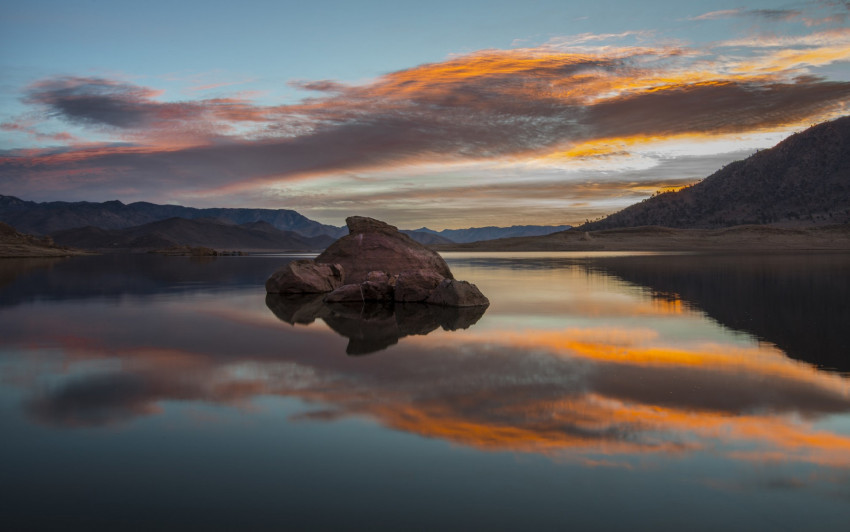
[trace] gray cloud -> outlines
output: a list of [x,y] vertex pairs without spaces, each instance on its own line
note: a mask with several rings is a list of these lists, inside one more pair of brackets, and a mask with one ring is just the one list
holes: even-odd
[[773,21],[792,21],[802,16],[803,12],[798,10],[790,9],[730,9],[708,12],[690,19],[692,20],[714,20],[738,17],[758,18]]
[[121,128],[142,127],[148,124],[158,115],[169,113],[187,118],[191,113],[179,104],[153,104],[149,99],[155,92],[147,88],[100,78],[66,78],[62,77],[43,81],[31,86],[24,101],[31,104],[40,104],[46,106],[52,114],[73,122],[95,125],[99,124]]
[[23,102],[45,107],[50,115],[74,123],[91,126],[104,126],[122,129],[137,129],[171,127],[176,123],[201,122],[213,119],[231,119],[257,121],[262,120],[265,109],[249,105],[240,100],[218,99],[187,102],[159,102],[154,99],[158,92],[149,88],[103,78],[57,77],[40,81],[28,87]]
[[770,20],[787,21],[795,20],[803,15],[802,11],[789,9],[757,9],[744,12],[749,15]]
[[[110,188],[109,197],[122,190],[138,200],[159,197],[164,191],[185,194],[242,188],[312,175],[391,168],[399,164],[468,161],[541,155],[589,140],[635,136],[746,132],[798,123],[833,110],[850,99],[850,84],[809,77],[784,82],[761,75],[731,82],[719,75],[716,81],[628,90],[600,99],[615,83],[640,83],[664,73],[667,63],[682,54],[676,50],[640,51],[607,59],[582,55],[528,51],[489,51],[389,74],[368,85],[348,86],[333,82],[299,82],[301,87],[322,92],[322,96],[289,106],[261,107],[234,100],[164,103],[155,100],[156,90],[98,78],[58,78],[41,81],[28,89],[27,102],[47,107],[54,115],[82,124],[139,132],[148,142],[131,148],[69,148],[65,153],[16,153],[0,157],[0,170],[10,193],[29,196],[56,186],[80,197]],[[195,146],[178,149],[156,142],[157,135],[170,136],[178,125],[209,130],[216,121],[231,125],[262,124],[266,133],[244,137],[213,134],[199,136]]]

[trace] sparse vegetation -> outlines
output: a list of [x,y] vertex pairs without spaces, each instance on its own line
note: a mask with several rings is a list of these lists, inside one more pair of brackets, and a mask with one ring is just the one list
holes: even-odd
[[682,228],[717,228],[743,224],[774,224],[787,226],[837,224],[850,223],[850,116],[820,124],[790,137],[771,149],[758,151],[747,159],[730,163],[702,181],[675,191],[658,191],[649,198],[600,220],[589,221],[580,228],[587,230],[652,225]]

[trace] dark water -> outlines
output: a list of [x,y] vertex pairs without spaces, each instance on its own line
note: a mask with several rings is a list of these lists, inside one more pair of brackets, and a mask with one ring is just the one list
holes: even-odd
[[493,302],[486,312],[418,306],[329,306],[314,298],[265,297],[263,282],[287,257],[227,257],[203,261],[177,257],[111,256],[59,260],[4,260],[0,262],[0,507],[4,529],[201,530],[405,529],[846,530],[850,512],[850,267],[849,255],[743,256],[620,256],[577,254],[447,255],[456,277],[475,282]]

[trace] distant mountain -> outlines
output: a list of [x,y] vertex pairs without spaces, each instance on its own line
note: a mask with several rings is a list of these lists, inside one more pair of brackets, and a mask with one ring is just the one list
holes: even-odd
[[679,228],[715,228],[746,224],[778,224],[788,226],[839,224],[850,222],[850,116],[811,127],[786,139],[771,149],[761,151],[744,160],[731,163],[700,182],[679,191],[659,194],[600,220],[582,225],[581,230],[595,230],[652,225]]
[[308,237],[324,235],[337,238],[348,233],[346,229],[316,222],[292,210],[276,209],[226,208],[206,208],[202,209],[172,205],[161,205],[145,202],[126,204],[116,200],[101,203],[89,202],[48,202],[38,203],[9,196],[0,196],[0,220],[9,224],[24,232],[43,235],[65,230],[89,226],[107,230],[122,229],[176,217],[187,219],[215,219],[235,225],[257,222],[265,222],[282,231],[292,231]]
[[[171,218],[196,219],[213,219],[233,225],[243,225],[253,223],[264,223],[279,230],[295,232],[308,237],[325,235],[336,239],[348,233],[346,228],[322,224],[308,218],[293,210],[278,209],[226,208],[195,208],[176,205],[162,205],[145,202],[125,204],[117,200],[102,202],[36,202],[0,195],[0,221],[14,226],[21,231],[38,235],[46,235],[66,230],[87,227],[110,231],[129,228]],[[455,230],[434,231],[426,228],[402,231],[418,242],[426,245],[447,244],[516,236],[528,236],[543,235],[569,228],[569,226],[515,226],[506,228],[486,227]]]
[[420,229],[421,230],[400,230],[400,232],[406,234],[419,243],[428,246],[438,244],[454,244],[455,242],[437,233]]
[[449,242],[429,242],[429,244],[462,243],[516,237],[543,236],[569,229],[573,226],[566,225],[550,226],[528,225],[516,225],[509,227],[497,227],[493,226],[459,229],[436,231],[423,227],[415,231],[422,233],[429,233],[440,236],[449,240]]
[[132,227],[111,230],[90,226],[59,231],[51,235],[57,244],[86,249],[158,249],[179,246],[199,246],[222,250],[296,250],[301,251],[322,250],[336,239],[325,235],[309,237],[290,231],[282,231],[265,222],[253,222],[241,225],[228,224],[218,220],[204,219],[189,220],[177,217]]

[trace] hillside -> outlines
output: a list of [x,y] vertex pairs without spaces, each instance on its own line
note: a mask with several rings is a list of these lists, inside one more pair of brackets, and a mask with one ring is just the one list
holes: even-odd
[[207,247],[219,250],[292,250],[304,251],[325,249],[334,239],[328,236],[307,237],[291,231],[282,231],[265,222],[256,222],[240,225],[227,224],[218,220],[171,218],[125,229],[109,230],[90,226],[59,231],[51,235],[58,244],[87,249],[111,250],[144,249],[158,249],[179,246],[190,246]]
[[760,225],[749,225],[715,229],[684,229],[648,226],[591,231],[570,230],[543,236],[511,238],[460,244],[433,246],[437,251],[482,251],[486,252],[525,251],[699,251],[747,252],[754,251],[818,251],[850,250],[850,224],[826,226],[813,226],[805,228],[782,228]]
[[84,251],[57,246],[50,237],[39,237],[18,232],[15,228],[4,223],[0,222],[0,258],[58,257],[87,254]]
[[791,136],[772,148],[757,153],[744,160],[731,163],[700,182],[681,190],[657,195],[600,220],[582,225],[581,230],[599,230],[625,227],[654,226],[709,229],[746,224],[773,224],[788,227],[850,223],[850,117],[843,118],[823,123]]

